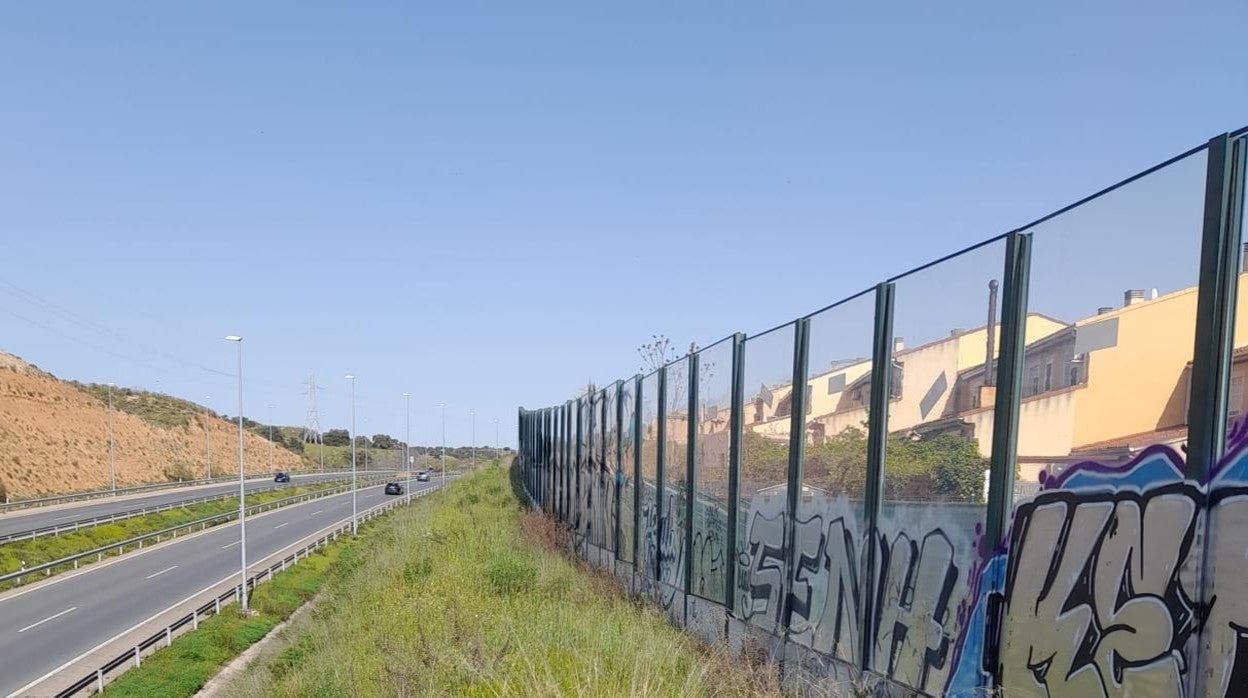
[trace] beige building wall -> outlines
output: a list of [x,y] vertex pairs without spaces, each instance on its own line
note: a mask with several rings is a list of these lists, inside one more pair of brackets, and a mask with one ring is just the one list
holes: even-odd
[[1087,386],[1079,398],[1080,413],[1095,417],[1075,421],[1074,440],[1076,446],[1099,442],[1185,423],[1187,398],[1184,374],[1192,356],[1196,309],[1196,288],[1190,288],[1077,322],[1076,332],[1093,325],[1117,319],[1118,327],[1116,346],[1089,352]]

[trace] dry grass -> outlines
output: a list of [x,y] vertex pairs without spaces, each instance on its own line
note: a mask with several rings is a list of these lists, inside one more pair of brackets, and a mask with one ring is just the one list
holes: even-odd
[[[108,486],[108,412],[106,406],[89,393],[6,354],[0,353],[0,487],[12,498],[100,489]],[[205,456],[205,428],[210,429],[214,470],[237,467],[237,433],[232,423],[200,413],[181,426],[161,427],[119,409],[114,412],[115,452],[119,486],[165,481],[170,473],[185,472],[203,476]],[[268,472],[269,442],[248,432],[245,438],[245,454],[249,473]],[[279,447],[273,455],[275,468],[292,470],[301,466],[301,458]]]

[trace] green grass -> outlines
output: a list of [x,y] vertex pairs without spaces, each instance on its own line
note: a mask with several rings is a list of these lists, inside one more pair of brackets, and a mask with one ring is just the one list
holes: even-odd
[[[236,497],[181,507],[53,536],[15,541],[0,545],[0,574],[14,572],[22,568],[23,560],[27,568],[106,545],[210,516],[236,511],[238,506]],[[286,487],[246,495],[248,505],[256,505],[342,485],[342,482],[327,482],[300,486]],[[88,559],[79,564],[86,564],[94,560]]]
[[[363,448],[357,448],[356,458],[358,467],[363,470],[367,465],[368,469],[403,469],[402,459],[403,449],[369,449],[367,464],[365,460],[366,455]],[[351,446],[324,446],[324,463],[326,468],[342,468],[349,469],[351,465]],[[310,469],[318,469],[321,464],[321,445],[312,443],[303,443],[303,467]],[[414,469],[427,469],[440,472],[439,458],[414,454],[415,458]],[[447,455],[446,466],[448,472],[458,471],[470,467],[470,462]],[[482,454],[478,459],[478,466],[497,464],[497,461],[487,460]]]
[[225,690],[227,696],[614,695],[748,695],[775,693],[774,675],[728,661],[722,652],[709,650],[673,626],[648,603],[629,598],[611,578],[592,572],[564,553],[562,534],[548,518],[521,509],[500,466],[458,480],[446,493],[386,518],[367,537],[367,548],[335,565],[313,612],[294,621]]

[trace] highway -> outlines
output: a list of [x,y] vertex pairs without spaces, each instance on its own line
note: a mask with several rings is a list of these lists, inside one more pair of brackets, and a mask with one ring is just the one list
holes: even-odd
[[[7,696],[42,678],[83,654],[174,605],[238,573],[239,557],[237,523],[230,523],[170,544],[56,577],[50,584],[19,591],[0,600],[0,695]],[[325,527],[351,517],[351,492],[282,508],[247,521],[248,562],[255,569],[262,567],[264,558]],[[386,500],[382,485],[359,490],[358,508],[361,512]],[[437,484],[413,482],[413,493]]]
[[[238,482],[199,487],[165,490],[156,493],[118,499],[103,499],[89,500],[48,509],[21,510],[0,516],[0,537],[56,525],[71,525],[75,522],[132,510],[163,505],[220,494],[230,494],[238,492]],[[289,486],[350,478],[350,470],[345,473],[323,473],[302,475],[294,474]],[[248,492],[271,488],[276,484],[270,476],[248,480],[245,485]],[[360,470],[357,475],[363,476],[364,472]]]

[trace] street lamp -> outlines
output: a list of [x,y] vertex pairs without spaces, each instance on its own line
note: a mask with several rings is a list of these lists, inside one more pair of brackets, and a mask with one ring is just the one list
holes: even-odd
[[470,410],[471,422],[472,426],[471,431],[472,441],[471,445],[472,453],[472,470],[475,471],[475,410]]
[[116,490],[115,458],[113,420],[113,403],[112,390],[115,385],[114,383],[108,383],[108,428],[109,450],[110,478],[110,488],[115,494]]
[[498,419],[495,417],[493,421],[495,429],[495,437],[494,444],[495,460],[499,463],[501,463],[501,457],[499,451],[498,426]]
[[237,335],[229,335],[224,339],[237,344],[238,378],[238,456],[239,478],[239,521],[240,543],[240,606],[243,613],[248,613],[246,542],[245,519],[245,496],[243,410],[242,397],[243,376],[242,369],[242,337]]
[[445,403],[440,403],[441,411],[441,440],[440,461],[442,474],[441,477],[442,485],[445,486],[445,450],[446,446],[445,429]]
[[274,453],[273,430],[273,410],[276,408],[271,403],[268,407],[270,415],[269,420],[270,422],[268,431],[269,433],[270,446],[269,453],[269,471],[273,473],[273,457]]
[[352,474],[352,536],[357,535],[358,529],[357,506],[357,501],[356,448],[355,400],[355,375],[348,374],[344,377],[351,382],[351,452]]
[[[211,446],[210,429],[211,425],[209,416],[205,415],[206,456],[206,478],[211,480]],[[211,401],[211,395],[205,397],[205,403]]]
[[411,475],[412,465],[410,453],[410,394],[406,392],[402,394],[405,399],[406,424],[404,457],[407,469],[407,502],[410,503],[411,497]]

